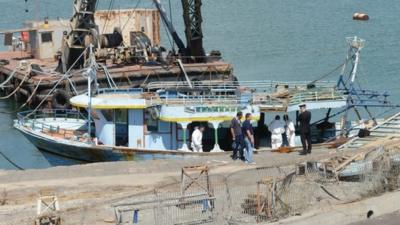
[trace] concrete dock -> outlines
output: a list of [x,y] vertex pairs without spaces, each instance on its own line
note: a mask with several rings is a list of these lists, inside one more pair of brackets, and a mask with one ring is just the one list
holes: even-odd
[[311,155],[301,156],[296,152],[287,154],[264,151],[255,154],[256,165],[248,165],[239,160],[233,161],[228,154],[212,157],[204,157],[187,160],[160,160],[133,162],[116,162],[100,163],[62,167],[57,167],[40,170],[10,171],[0,171],[0,225],[25,224],[32,224],[36,215],[36,202],[39,195],[44,192],[50,192],[58,197],[60,204],[60,214],[64,224],[115,224],[114,212],[111,205],[125,199],[153,193],[155,189],[168,189],[180,184],[181,167],[201,164],[210,166],[210,177],[223,176],[227,177],[233,174],[239,174],[244,171],[241,176],[248,176],[263,168],[276,167],[282,167],[310,161],[317,161],[345,154],[356,154],[358,150],[344,150],[339,152],[334,149],[316,148]]

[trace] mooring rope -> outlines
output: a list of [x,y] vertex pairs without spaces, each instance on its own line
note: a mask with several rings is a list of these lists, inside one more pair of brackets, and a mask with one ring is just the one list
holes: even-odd
[[40,79],[33,91],[32,93],[25,102],[26,103],[24,103],[15,110],[11,111],[0,111],[1,114],[14,114],[18,112],[30,102],[33,97],[36,93],[42,81],[42,79]]
[[5,85],[13,78],[16,73],[16,70],[20,67],[16,67],[12,72],[8,78],[2,83],[0,84],[0,88],[4,88]]
[[53,93],[57,87],[61,82],[63,80],[64,80],[66,75],[65,75],[60,78],[49,92],[42,100],[35,109],[25,116],[24,119],[35,113],[36,113],[36,112],[42,105],[47,99],[52,93],[53,95]]
[[28,104],[36,93],[42,81],[42,79],[40,79],[33,91],[31,95],[30,95],[25,103],[21,105],[18,109],[19,110],[26,106],[26,104]]
[[57,81],[53,87],[49,92],[42,100],[37,106],[37,107],[25,116],[24,119],[30,116],[36,112],[42,105],[47,99],[55,90],[60,83],[65,79],[69,79],[70,73],[72,69],[73,69],[75,65],[86,53],[88,48],[86,48],[76,60],[71,66],[65,74]]
[[26,80],[26,78],[30,75],[27,73],[24,77],[20,84],[12,91],[9,95],[0,97],[0,100],[8,99],[9,98],[15,94],[22,86]]
[[15,163],[9,158],[1,151],[0,150],[0,155],[7,161],[12,165],[18,169],[21,170],[26,170]]

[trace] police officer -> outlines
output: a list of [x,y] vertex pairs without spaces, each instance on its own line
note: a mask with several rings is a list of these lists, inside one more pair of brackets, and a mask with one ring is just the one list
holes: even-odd
[[300,123],[300,132],[303,151],[299,154],[302,155],[310,154],[312,149],[311,138],[311,130],[310,126],[311,116],[311,112],[308,111],[305,104],[301,104],[300,106],[299,104],[300,109],[300,113],[298,119]]

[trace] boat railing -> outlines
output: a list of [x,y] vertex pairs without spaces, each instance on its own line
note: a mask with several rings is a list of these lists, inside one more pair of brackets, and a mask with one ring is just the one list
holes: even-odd
[[233,106],[260,105],[266,105],[280,107],[284,106],[284,101],[280,99],[269,96],[271,95],[266,94],[261,97],[259,93],[257,93],[257,97],[253,92],[245,92],[245,93],[226,95],[174,95],[172,96],[166,95],[160,98],[160,96],[153,96],[147,99],[146,98],[147,106],[165,105],[182,106],[190,106],[203,105],[214,106],[216,105]]
[[143,93],[143,89],[141,88],[126,88],[122,89],[110,88],[102,88],[97,90],[97,94],[139,94]]
[[291,96],[289,104],[294,105],[306,102],[330,101],[341,100],[345,100],[345,96],[342,92],[338,91],[335,89],[319,89],[321,90],[309,91],[305,91],[299,92]]
[[246,104],[250,103],[250,100],[247,100],[241,99],[237,97],[219,96],[188,96],[182,97],[167,97],[166,98],[152,97],[148,100],[148,105],[152,106],[159,105],[239,105]]
[[287,104],[291,105],[298,104],[305,102],[331,101],[340,100],[345,100],[345,96],[342,92],[337,90],[334,88],[316,88],[314,89],[297,91],[289,96],[283,97],[275,97],[267,93],[253,92],[244,92],[237,94],[215,95],[209,94],[195,95],[191,94],[183,95],[166,95],[160,98],[160,96],[153,96],[148,99],[148,105],[194,105],[198,104],[207,105],[244,105],[248,104],[261,105],[273,105],[281,107],[283,105]]
[[21,112],[17,114],[18,122],[24,126],[29,127],[33,130],[38,130],[43,133],[57,134],[62,136],[64,138],[70,138],[74,137],[78,140],[82,138],[87,138],[83,135],[86,133],[86,129],[82,130],[72,130],[64,129],[59,126],[48,124],[51,120],[62,119],[76,119],[77,121],[88,120],[80,111],[72,110],[43,109],[43,110],[32,111],[32,110]]
[[[275,92],[278,87],[282,87],[290,89],[305,88],[309,86],[313,82],[307,81],[293,81],[289,82],[283,81],[261,80],[251,81],[211,81],[195,81],[191,82],[194,89],[206,89],[231,90],[235,90],[239,87],[244,88],[260,90],[271,92]],[[162,89],[175,89],[188,88],[189,84],[185,81],[168,81],[166,82],[151,82],[144,88],[150,91]],[[337,82],[329,81],[319,81],[312,84],[318,87],[334,87]]]

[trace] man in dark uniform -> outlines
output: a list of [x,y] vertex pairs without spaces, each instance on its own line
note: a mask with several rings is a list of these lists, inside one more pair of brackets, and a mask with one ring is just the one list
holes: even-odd
[[239,155],[240,159],[244,161],[244,154],[243,150],[244,146],[244,138],[242,130],[242,125],[241,120],[243,116],[242,112],[238,112],[236,117],[234,117],[231,121],[230,129],[232,136],[233,142],[234,142],[232,159],[235,160],[238,158],[237,154],[239,151]]
[[303,151],[299,154],[303,155],[310,154],[312,149],[311,138],[311,131],[310,126],[311,116],[311,112],[308,111],[305,104],[302,104],[298,107],[300,107],[300,113],[298,119],[300,123],[300,130],[301,140],[303,148]]

